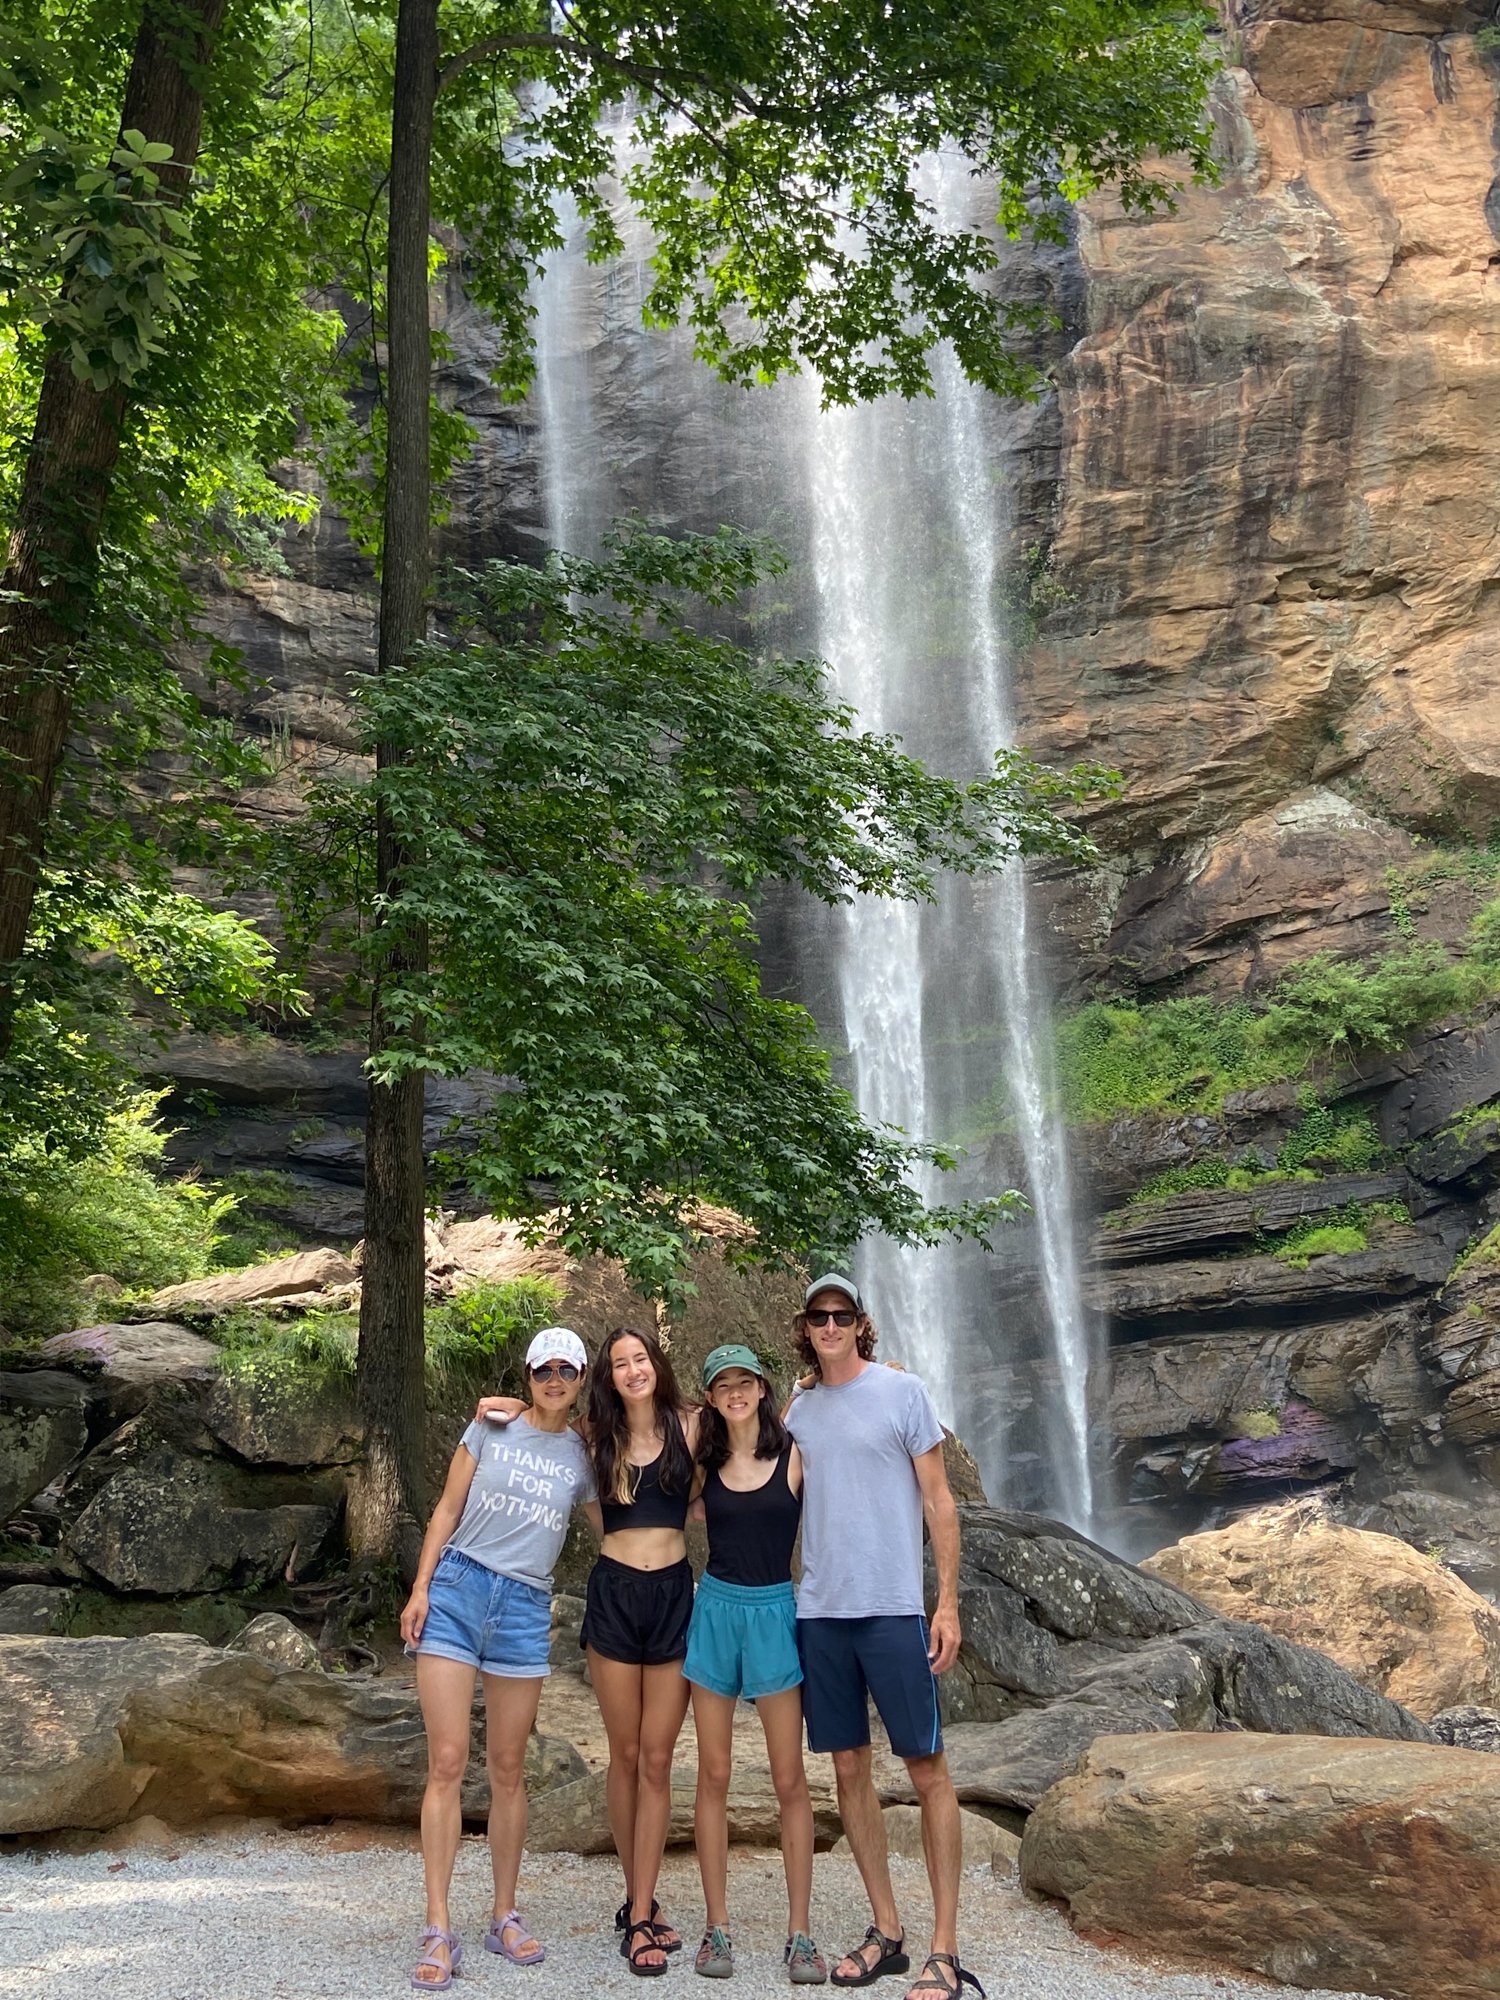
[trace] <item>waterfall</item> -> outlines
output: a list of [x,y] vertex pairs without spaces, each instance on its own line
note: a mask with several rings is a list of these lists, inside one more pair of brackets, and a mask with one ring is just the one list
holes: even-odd
[[[1006,626],[996,599],[1007,527],[1006,494],[997,473],[1009,418],[1003,404],[967,383],[946,349],[935,359],[933,399],[820,412],[812,381],[745,394],[717,385],[694,360],[685,336],[643,332],[634,316],[648,244],[627,224],[627,258],[602,270],[585,264],[575,225],[539,287],[537,414],[549,534],[557,545],[592,553],[609,519],[632,506],[674,527],[711,529],[722,520],[773,533],[792,561],[783,644],[821,655],[866,727],[896,735],[933,767],[963,778],[987,772],[994,749],[1014,742]],[[1021,1184],[1033,1209],[1026,1223],[998,1231],[995,1257],[970,1243],[907,1251],[879,1237],[862,1244],[856,1268],[889,1353],[924,1375],[942,1416],[971,1446],[992,1499],[1048,1509],[1087,1530],[1094,1511],[1087,1406],[1092,1330],[1081,1303],[1065,1137],[1055,1113],[1045,991],[1033,950],[1025,868],[1017,861],[996,879],[948,879],[931,907],[863,899],[839,911],[803,905],[790,919],[792,991],[814,1004],[865,1115],[919,1138],[949,1142],[961,1136],[983,1100],[995,1101],[999,1129],[955,1177],[924,1171],[917,1184],[932,1199]],[[965,198],[964,169],[932,164],[933,188],[942,207]]]

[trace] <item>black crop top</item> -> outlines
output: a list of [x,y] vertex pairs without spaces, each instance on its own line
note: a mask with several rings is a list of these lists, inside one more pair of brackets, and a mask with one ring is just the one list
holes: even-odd
[[788,1476],[790,1445],[780,1455],[768,1481],[751,1492],[727,1488],[717,1468],[707,1473],[702,1493],[709,1546],[707,1573],[723,1582],[755,1589],[789,1582],[792,1552],[801,1516],[801,1496],[790,1491]]
[[689,1497],[686,1485],[680,1493],[669,1493],[662,1489],[659,1476],[664,1452],[644,1466],[633,1466],[633,1499],[625,1504],[601,1496],[601,1514],[605,1535],[632,1529],[660,1527],[682,1530],[685,1526]]

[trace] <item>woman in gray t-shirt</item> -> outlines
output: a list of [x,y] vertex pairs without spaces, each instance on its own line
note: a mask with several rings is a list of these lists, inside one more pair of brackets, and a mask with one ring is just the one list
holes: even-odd
[[419,1990],[443,1991],[459,1967],[463,1949],[451,1929],[448,1896],[461,1830],[461,1789],[469,1758],[471,1708],[476,1674],[483,1675],[495,1902],[484,1947],[518,1964],[539,1964],[546,1952],[517,1916],[515,1901],[527,1816],[523,1761],[548,1663],[552,1574],[574,1504],[582,1506],[597,1536],[603,1526],[587,1451],[568,1424],[583,1384],[587,1356],[580,1338],[568,1328],[552,1327],[534,1336],[525,1359],[529,1404],[508,1428],[476,1421],[464,1432],[424,1539],[416,1579],[400,1621],[401,1636],[417,1657],[417,1685],[428,1741],[428,1774],[421,1815],[427,1914],[412,1985]]

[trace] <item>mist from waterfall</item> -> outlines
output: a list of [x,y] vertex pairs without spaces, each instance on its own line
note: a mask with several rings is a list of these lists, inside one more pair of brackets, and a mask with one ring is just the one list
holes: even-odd
[[[900,736],[915,755],[956,778],[982,775],[1014,736],[1005,620],[998,601],[1007,524],[1006,494],[997,473],[1009,412],[966,381],[946,349],[935,358],[935,398],[820,412],[816,384],[806,380],[745,394],[714,382],[681,335],[642,332],[637,316],[650,244],[625,216],[626,257],[604,268],[586,265],[575,225],[538,290],[536,414],[549,538],[558,546],[593,554],[611,519],[632,507],[675,526],[711,529],[722,520],[773,534],[791,558],[782,645],[821,656],[866,727]],[[889,1354],[922,1373],[944,1418],[972,1448],[992,1499],[1044,1508],[1087,1530],[1094,1511],[1087,1408],[1092,1328],[1081,1303],[1064,1132],[1055,1114],[1046,997],[1032,942],[1025,869],[1018,861],[997,878],[949,878],[930,907],[864,899],[837,911],[803,901],[789,919],[794,992],[813,1006],[866,1117],[924,1139],[951,1142],[976,1127],[981,1104],[999,1130],[954,1177],[924,1170],[917,1184],[933,1200],[1022,1185],[1033,1216],[996,1234],[995,1256],[972,1243],[909,1251],[877,1237],[861,1246],[856,1267]],[[968,198],[963,164],[930,167],[941,203]]]

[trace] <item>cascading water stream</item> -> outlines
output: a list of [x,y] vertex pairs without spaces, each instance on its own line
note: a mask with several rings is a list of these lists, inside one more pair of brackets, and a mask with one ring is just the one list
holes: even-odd
[[[1035,1220],[1039,1273],[1058,1365],[1063,1415],[1060,1444],[1066,1461],[1061,1486],[1071,1502],[1073,1526],[1092,1527],[1095,1501],[1087,1405],[1093,1343],[1081,1293],[1074,1223],[1075,1210],[1051,1046],[1049,1009],[1037,981],[1031,939],[1025,865],[1018,857],[1002,874],[983,941],[1001,991],[1008,1058],[1005,1070]],[[986,477],[977,404],[983,393],[964,378],[950,351],[938,363],[938,398],[965,562],[965,593],[972,622],[971,710],[976,744],[1013,747],[1016,737],[1009,696],[1008,651],[994,598],[1000,557],[996,512]]]
[[[711,382],[684,337],[642,332],[637,316],[649,243],[623,215],[627,257],[603,271],[584,262],[576,228],[550,263],[537,302],[539,425],[547,528],[554,545],[592,554],[610,520],[633,505],[679,528],[772,527],[792,559],[790,646],[819,652],[866,727],[899,735],[917,756],[956,776],[978,776],[1014,737],[1005,628],[994,599],[1005,529],[1005,496],[992,475],[1006,418],[1001,404],[968,384],[946,350],[935,362],[935,399],[822,412],[807,380],[745,396]],[[925,1375],[944,1418],[971,1444],[992,1497],[1046,1508],[1087,1530],[1095,1506],[1086,1421],[1091,1327],[1081,1305],[1064,1134],[1054,1112],[1045,1000],[1033,961],[1024,866],[1018,862],[989,882],[947,881],[931,908],[864,899],[842,911],[807,905],[794,918],[794,990],[806,991],[814,963],[830,972],[829,1036],[847,1049],[848,1078],[866,1116],[923,1138],[954,1139],[1003,1072],[1005,1174],[1024,1185],[1034,1214],[1025,1226],[998,1232],[999,1259],[966,1244],[907,1251],[879,1237],[862,1245],[858,1270],[891,1351]],[[968,183],[934,162],[928,189],[945,209]],[[978,1193],[1002,1170],[965,1168],[957,1178]],[[922,1192],[941,1199],[946,1176],[922,1174]],[[1034,1265],[1034,1281],[1018,1282],[1017,1260]]]

